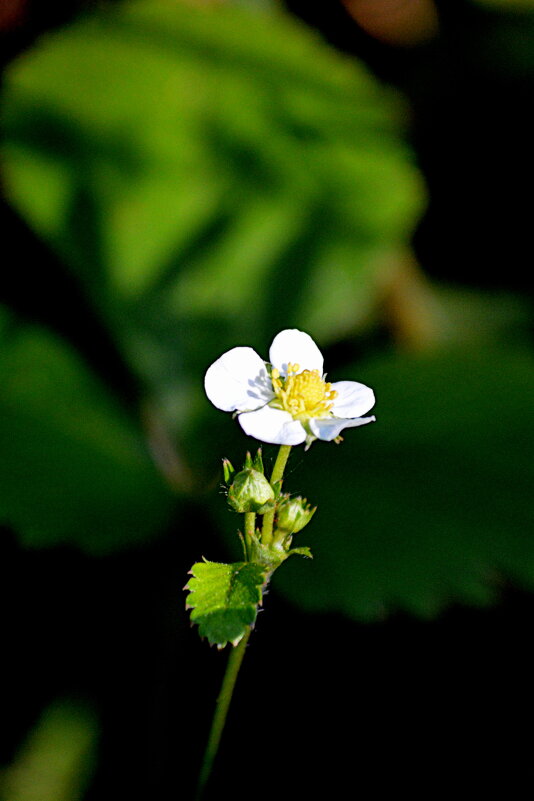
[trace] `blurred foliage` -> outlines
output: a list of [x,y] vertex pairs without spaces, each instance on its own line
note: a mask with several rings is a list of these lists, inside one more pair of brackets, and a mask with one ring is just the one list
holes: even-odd
[[[223,350],[238,344],[251,345],[263,354],[276,331],[294,325],[309,331],[322,347],[350,341],[364,326],[379,322],[384,289],[399,268],[423,202],[421,180],[403,140],[404,109],[400,101],[355,62],[342,57],[283,14],[222,5],[195,7],[174,2],[136,2],[92,15],[42,40],[7,71],[3,99],[3,168],[7,198],[75,276],[136,377],[140,378],[159,421],[202,487],[211,479],[213,492],[206,504],[216,518],[225,505],[215,492],[217,460],[250,444],[228,418],[210,408],[202,393],[203,371]],[[416,356],[381,355],[362,364],[337,365],[330,378],[364,380],[376,390],[378,424],[347,435],[344,445],[316,443],[308,454],[294,453],[285,489],[303,493],[320,508],[309,529],[316,561],[283,566],[274,583],[295,602],[314,610],[330,609],[369,619],[396,605],[428,616],[452,598],[485,604],[501,571],[530,586],[534,580],[534,555],[527,535],[533,519],[525,498],[533,478],[528,456],[534,442],[528,403],[533,393],[532,362],[521,335],[506,348],[487,344],[501,339],[506,315],[481,312],[487,334],[473,337],[472,303],[469,321],[444,329],[448,350]],[[95,551],[132,543],[163,528],[170,497],[149,461],[141,431],[70,347],[48,332],[7,319],[2,357],[3,415],[2,515],[34,546],[68,539]]]
[[534,425],[530,411],[534,388],[534,356],[529,349],[504,347],[452,350],[417,357],[385,356],[348,371],[374,388],[377,395],[377,424],[347,439],[333,454],[315,445],[291,478],[320,507],[306,534],[315,556],[313,563],[292,563],[277,573],[274,583],[296,602],[316,611],[327,608],[370,619],[398,607],[423,616],[433,615],[451,600],[480,605],[491,601],[505,576],[525,587],[534,588],[534,511],[528,497],[534,477]]
[[0,777],[0,798],[4,801],[76,801],[82,798],[92,767],[98,732],[98,726],[93,713],[86,707],[78,703],[63,700],[57,701],[47,708],[31,732],[12,765],[5,769]]
[[199,377],[211,355],[242,340],[260,345],[290,320],[313,331],[323,342],[353,330],[370,310],[381,280],[412,229],[422,203],[421,183],[399,135],[402,107],[399,100],[377,84],[362,67],[336,55],[311,34],[280,13],[267,14],[227,5],[197,9],[181,3],[143,2],[98,14],[44,40],[8,71],[4,99],[4,174],[9,197],[35,228],[74,270],[106,319],[131,366],[168,405],[169,419],[182,429],[200,395]]
[[66,541],[75,543],[91,552],[102,552],[133,544],[160,530],[169,514],[171,497],[149,456],[145,443],[135,425],[68,344],[44,329],[22,323],[0,307],[0,462],[0,519],[14,527],[26,545],[50,545]]

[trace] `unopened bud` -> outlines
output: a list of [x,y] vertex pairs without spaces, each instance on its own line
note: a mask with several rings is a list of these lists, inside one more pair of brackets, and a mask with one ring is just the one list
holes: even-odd
[[278,507],[277,516],[277,529],[286,531],[290,534],[294,534],[303,529],[310,521],[317,507],[312,508],[304,498],[298,497],[291,497],[286,494]]
[[247,513],[251,512],[262,513],[272,508],[272,502],[275,496],[273,489],[263,474],[256,470],[251,468],[246,468],[236,475],[228,491],[228,501],[235,511],[242,513]]

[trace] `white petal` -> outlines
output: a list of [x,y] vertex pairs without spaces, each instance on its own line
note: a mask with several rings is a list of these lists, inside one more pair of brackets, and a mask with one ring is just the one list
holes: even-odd
[[299,365],[299,372],[306,370],[318,370],[321,377],[323,373],[323,357],[319,349],[313,340],[308,334],[297,329],[286,329],[277,334],[272,343],[269,354],[271,364],[283,374],[287,374],[287,367],[289,363]]
[[327,418],[313,418],[309,420],[309,426],[314,435],[319,439],[326,441],[330,441],[336,438],[344,428],[348,428],[357,427],[375,421],[376,417],[372,417],[351,419]]
[[300,422],[294,420],[288,412],[268,406],[264,407],[256,411],[240,414],[238,419],[245,433],[263,442],[284,445],[299,445],[306,439],[306,433]]
[[347,418],[353,418],[358,417],[368,412],[375,405],[375,398],[373,390],[365,385],[357,382],[349,381],[334,382],[330,387],[338,393],[334,401],[332,412],[336,417]]
[[224,411],[245,411],[257,409],[269,402],[274,397],[271,381],[267,373],[265,363],[257,353],[250,347],[235,347],[224,354],[207,369],[204,384],[206,393],[210,401],[218,408]]

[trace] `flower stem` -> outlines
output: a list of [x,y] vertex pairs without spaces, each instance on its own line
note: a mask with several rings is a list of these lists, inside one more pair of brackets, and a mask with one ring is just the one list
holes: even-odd
[[245,513],[245,523],[244,530],[246,550],[246,559],[249,560],[251,559],[252,542],[255,532],[255,520],[256,516],[254,512],[249,513]]
[[196,795],[196,800],[200,801],[204,790],[210,776],[213,765],[219,746],[226,720],[237,678],[245,652],[246,646],[252,629],[248,627],[243,637],[237,645],[231,649],[220,692],[216,703],[216,707],[199,777]]
[[[274,487],[276,482],[281,481],[291,450],[291,446],[287,445],[281,445],[275,463],[270,480],[271,485]],[[262,536],[262,544],[269,545],[272,541],[272,535],[274,520],[274,511],[266,513],[263,517]]]

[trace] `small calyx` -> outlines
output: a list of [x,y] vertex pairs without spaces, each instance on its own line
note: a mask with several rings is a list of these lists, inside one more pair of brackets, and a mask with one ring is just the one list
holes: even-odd
[[283,531],[287,534],[292,535],[302,530],[310,521],[318,507],[311,507],[306,500],[299,496],[293,498],[288,494],[283,494],[280,499],[277,508],[276,522],[278,531]]
[[296,554],[312,558],[311,550],[306,546],[295,548],[291,547],[294,534],[303,529],[310,521],[317,508],[311,507],[306,500],[300,497],[292,497],[288,494],[281,494],[279,485],[275,487],[276,495],[275,527],[272,539],[267,543],[263,542],[259,529],[251,537],[250,560],[264,566],[270,575],[278,566],[290,556]]
[[250,559],[251,562],[263,567],[266,572],[267,579],[269,579],[274,571],[290,556],[295,555],[299,555],[309,558],[313,558],[310,549],[306,546],[295,548],[291,548],[292,535],[286,536],[280,539],[274,538],[270,544],[266,544],[262,543],[258,530],[253,538],[252,536]]

